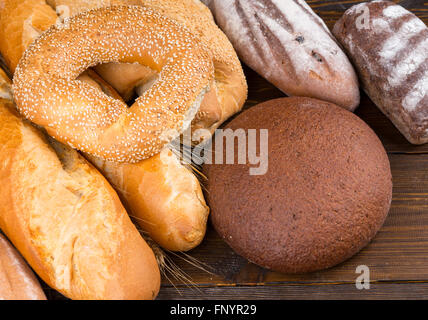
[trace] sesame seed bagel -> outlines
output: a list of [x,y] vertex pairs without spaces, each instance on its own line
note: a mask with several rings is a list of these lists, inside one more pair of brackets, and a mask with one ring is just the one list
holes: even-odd
[[[157,12],[140,6],[115,6],[92,10],[72,17],[63,24],[52,27],[34,42],[25,53],[16,70],[13,85],[17,106],[21,113],[30,120],[46,129],[49,134],[60,141],[80,150],[109,161],[134,163],[158,154],[168,143],[186,130],[195,116],[214,76],[214,70],[211,55],[187,29]],[[113,98],[83,82],[75,79],[89,67],[110,62],[139,63],[157,71],[160,75],[156,83],[129,107],[124,102]]]
[[[212,54],[215,71],[215,77],[210,86],[210,91],[206,94],[199,110],[192,124],[192,130],[205,129],[212,133],[225,121],[241,110],[247,98],[247,85],[240,61],[232,45],[226,36],[216,24],[210,11],[200,0],[48,0],[47,2],[60,13],[62,18],[100,7],[122,4],[144,6],[162,14],[182,25],[201,41]],[[144,92],[147,83],[156,75],[156,71],[138,64],[110,63],[96,66],[95,71],[117,91],[127,101],[136,93]],[[195,143],[209,138],[209,135],[200,136],[196,134],[192,137]]]

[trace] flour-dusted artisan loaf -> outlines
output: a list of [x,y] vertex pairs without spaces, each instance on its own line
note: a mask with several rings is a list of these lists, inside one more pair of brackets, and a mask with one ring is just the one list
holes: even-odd
[[357,69],[364,89],[373,101],[411,143],[416,144],[428,143],[428,28],[419,18],[404,8],[389,1],[376,1],[368,3],[364,3],[351,7],[336,24],[333,30],[335,35],[346,49],[350,57]]
[[391,172],[388,157],[378,137],[363,121],[353,114],[333,104],[310,98],[292,97],[268,101],[243,112],[227,125],[226,129],[267,129],[269,133],[268,154],[268,172],[264,175],[249,175],[249,164],[237,164],[239,155],[238,142],[234,146],[235,164],[220,164],[204,165],[204,172],[207,177],[207,199],[212,211],[211,218],[215,228],[223,239],[238,253],[257,264],[277,271],[289,273],[313,271],[333,266],[354,255],[371,240],[382,225],[390,207],[392,194]]
[[359,94],[358,81],[354,70],[349,61],[324,23],[303,0],[206,0],[205,2],[211,9],[219,25],[227,35],[244,62],[288,95],[313,97],[332,102],[349,110],[354,110],[359,103]]

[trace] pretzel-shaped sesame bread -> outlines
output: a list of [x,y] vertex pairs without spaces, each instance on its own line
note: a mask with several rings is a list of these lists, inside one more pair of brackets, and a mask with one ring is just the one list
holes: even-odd
[[[25,53],[16,70],[13,85],[17,106],[21,113],[30,120],[46,129],[49,134],[60,141],[80,150],[109,161],[134,163],[146,159],[159,153],[163,147],[187,129],[199,109],[200,104],[214,77],[214,70],[211,55],[187,29],[156,12],[140,6],[116,6],[101,8],[83,13],[73,17],[65,23],[51,28],[33,43]],[[108,62],[140,63],[160,73],[158,81],[129,107],[123,102],[109,96],[76,78],[89,67]]]

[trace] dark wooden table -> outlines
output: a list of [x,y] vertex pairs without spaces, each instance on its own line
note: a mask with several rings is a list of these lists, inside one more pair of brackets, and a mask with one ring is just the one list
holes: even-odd
[[[176,279],[169,274],[169,281],[165,276],[159,299],[376,299],[380,298],[389,299],[428,299],[428,145],[416,146],[409,144],[392,124],[363,93],[361,104],[356,113],[372,127],[384,144],[390,158],[394,185],[392,206],[386,222],[371,244],[351,259],[331,269],[304,275],[289,275],[272,272],[255,266],[236,254],[224,243],[210,226],[205,240],[201,246],[189,253],[190,257],[169,255],[172,261],[187,275],[188,281]],[[249,86],[249,97],[246,107],[250,107],[257,103],[284,95],[250,69],[245,68]],[[363,1],[351,1],[325,0],[323,1],[306,1],[326,22],[330,29],[347,8]],[[411,10],[427,23],[428,19],[428,2],[421,0],[404,0],[395,2]],[[357,290],[355,283],[357,276],[356,269],[360,264],[369,266],[371,284],[369,290]],[[197,260],[198,267],[192,264],[193,259]]]
[[[296,275],[281,274],[266,270],[252,264],[236,254],[218,236],[210,225],[204,242],[196,249],[186,254],[167,254],[169,265],[180,271],[180,276],[167,273],[163,278],[163,283],[158,299],[352,299],[428,299],[428,145],[416,146],[409,144],[393,125],[377,108],[366,95],[362,94],[362,102],[355,113],[369,124],[379,136],[389,155],[393,176],[394,189],[392,206],[386,222],[373,241],[364,249],[349,260],[331,269],[308,274]],[[284,96],[281,92],[251,70],[245,67],[249,88],[249,97],[246,105],[247,109],[257,103]],[[308,0],[311,6],[326,22],[330,29],[347,8],[362,1],[342,1],[334,0],[314,1]],[[393,1],[411,10],[428,24],[428,2],[422,0]],[[357,277],[356,268],[362,264],[370,268],[370,290],[357,290],[355,283]],[[61,295],[50,289],[46,289],[47,297],[53,299],[61,299]]]

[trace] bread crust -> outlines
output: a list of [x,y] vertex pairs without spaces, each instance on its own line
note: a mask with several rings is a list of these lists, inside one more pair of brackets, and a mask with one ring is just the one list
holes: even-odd
[[107,162],[89,156],[89,160],[104,174],[121,196],[130,213],[135,220],[152,239],[165,249],[172,251],[189,251],[201,243],[205,235],[209,210],[206,204],[199,181],[189,168],[185,167],[168,147],[159,154],[137,164],[122,164]]
[[[192,172],[178,161],[174,155],[166,157],[166,161],[162,161],[160,156],[156,156],[136,164],[119,164],[110,162],[85,154],[86,158],[90,160],[108,179],[120,196],[136,223],[164,248],[173,251],[188,251],[199,245],[205,235],[207,218],[210,210],[206,205],[199,182]],[[141,78],[140,68],[147,71],[143,76],[151,76],[150,69],[138,64],[136,68],[131,64],[124,64],[113,63],[102,65],[96,69],[97,73],[90,68],[77,78],[102,91],[109,96],[119,100],[132,94],[130,89],[126,86],[126,82],[140,82]],[[69,6],[68,14],[73,15],[82,11],[96,8],[98,3],[101,7],[112,3],[93,1],[64,1],[48,1],[53,8],[57,6]],[[120,95],[98,75],[110,79],[120,91]],[[23,16],[32,16],[31,5]],[[212,89],[203,100],[205,101],[212,96]],[[21,34],[20,30],[14,30],[13,34]],[[218,106],[214,102],[209,106]],[[210,15],[209,11],[205,7],[205,11]],[[19,23],[14,27],[19,29]],[[20,55],[24,52],[15,52]],[[10,95],[7,90],[4,94]],[[10,88],[10,82],[6,85]],[[4,16],[0,14],[1,20]],[[53,13],[55,9],[50,9]]]
[[[217,26],[209,9],[198,0],[127,0],[123,1],[113,0],[52,0],[51,4],[55,7],[61,6],[69,8],[68,13],[72,15],[92,9],[110,5],[126,4],[143,6],[157,11],[184,26],[208,48],[212,55],[215,71],[215,78],[210,86],[210,90],[206,95],[192,124],[192,130],[205,129],[212,134],[221,124],[233,115],[241,110],[247,98],[247,85],[241,64],[232,45],[225,35]],[[136,87],[139,92],[140,83],[143,84],[156,75],[156,71],[145,66],[117,64],[113,63],[96,67],[96,71],[109,83],[127,100]],[[202,142],[195,136],[194,142]]]
[[[135,164],[122,164],[105,161],[87,154],[84,155],[92,164],[100,170],[113,186],[120,196],[134,221],[158,244],[165,249],[171,251],[189,251],[201,243],[205,234],[209,209],[206,204],[199,181],[190,167],[185,167],[173,151],[168,147],[159,154],[148,159]],[[93,71],[89,70],[84,73],[78,79],[98,88],[110,96],[121,99],[117,92]]]
[[331,267],[349,258],[367,245],[381,227],[389,211],[392,197],[392,178],[388,157],[378,137],[362,120],[353,114],[333,104],[311,98],[291,97],[268,101],[246,110],[227,124],[225,128],[233,130],[264,129],[269,131],[268,151],[268,170],[265,175],[253,176],[249,174],[250,164],[238,164],[238,144],[235,143],[235,164],[216,164],[204,165],[204,172],[207,177],[207,199],[212,211],[211,218],[214,227],[221,237],[238,253],[254,263],[279,272],[290,273],[311,272]]
[[25,50],[40,34],[56,23],[58,17],[53,9],[47,4],[45,0],[0,0],[0,51],[11,72],[14,73],[15,69]]
[[46,300],[46,297],[36,277],[24,260],[16,250],[2,234],[0,234],[0,300]]
[[117,195],[102,175],[74,150],[47,137],[27,122],[19,117],[11,101],[0,100],[0,143],[2,150],[0,157],[0,180],[2,184],[0,191],[0,205],[2,209],[0,216],[0,227],[39,276],[50,286],[71,299],[152,299],[156,297],[160,286],[160,272],[153,252],[141,236],[129,218]]

